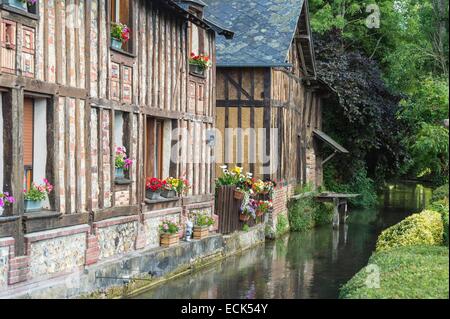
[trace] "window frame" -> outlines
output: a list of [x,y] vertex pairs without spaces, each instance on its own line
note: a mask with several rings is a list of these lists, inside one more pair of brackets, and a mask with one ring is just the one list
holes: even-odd
[[136,49],[135,40],[136,40],[135,35],[136,23],[134,19],[133,20],[133,16],[135,9],[135,1],[131,0],[124,0],[129,2],[129,10],[128,14],[129,18],[127,25],[131,30],[130,39],[127,43],[127,50],[121,49],[116,49],[112,47],[111,42],[111,34],[110,30],[113,23],[118,21],[113,21],[113,13],[112,9],[113,3],[117,3],[123,0],[109,0],[107,3],[107,14],[109,22],[108,27],[108,31],[109,47],[111,51],[126,55],[135,58],[136,56],[135,47]]
[[40,1],[38,0],[37,1],[35,5],[35,12],[26,12],[22,10],[15,8],[11,6],[7,3],[0,3],[0,9],[16,14],[20,15],[33,20],[39,20],[40,18],[39,11],[40,13]]

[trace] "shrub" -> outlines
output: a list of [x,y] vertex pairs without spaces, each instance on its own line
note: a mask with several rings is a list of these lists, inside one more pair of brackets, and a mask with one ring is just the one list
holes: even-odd
[[289,219],[289,223],[292,231],[299,232],[305,231],[310,229],[314,227],[314,217],[313,219],[314,208],[312,204],[312,199],[308,198],[303,198],[299,200],[294,200],[290,201],[288,206],[289,213],[288,215]]
[[449,184],[446,184],[439,187],[434,190],[432,196],[431,201],[434,202],[445,199],[446,197],[448,200],[449,196]]
[[442,244],[443,232],[443,224],[441,216],[439,213],[427,210],[419,214],[415,214],[408,217],[399,223],[387,229],[379,236],[376,246],[376,251],[382,251],[403,246],[426,245],[438,245]]
[[[448,269],[449,252],[447,247],[414,246],[412,247],[402,247],[382,252],[377,252],[370,258],[368,267],[364,268],[340,289],[340,298],[351,299],[407,299],[423,299],[427,298],[440,299],[448,299],[449,293],[449,267]],[[369,278],[368,275],[373,275],[372,266],[376,265],[380,271],[380,285],[378,289],[371,288],[366,283]]]
[[314,226],[319,226],[331,224],[333,219],[334,205],[335,204],[329,203],[315,203],[316,205],[313,215],[314,217]]
[[446,211],[442,214],[443,226],[443,240],[445,245],[448,246],[449,246],[449,215],[448,206]]
[[276,233],[277,237],[283,234],[288,230],[288,226],[289,226],[288,220],[285,215],[281,214],[280,213],[277,217]]

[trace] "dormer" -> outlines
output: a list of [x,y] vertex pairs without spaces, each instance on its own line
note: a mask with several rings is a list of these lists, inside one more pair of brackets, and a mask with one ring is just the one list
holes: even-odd
[[203,19],[203,14],[204,8],[206,5],[203,1],[199,0],[179,0],[178,2],[180,7],[184,8],[187,12],[188,11],[200,19]]

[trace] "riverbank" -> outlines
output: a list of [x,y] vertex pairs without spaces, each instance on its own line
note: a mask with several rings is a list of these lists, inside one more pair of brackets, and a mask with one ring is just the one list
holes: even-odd
[[260,224],[250,229],[246,232],[238,232],[228,235],[214,234],[202,240],[193,240],[189,242],[181,242],[178,246],[167,248],[157,248],[133,252],[116,259],[109,260],[70,274],[49,280],[19,286],[12,290],[2,291],[0,298],[26,298],[30,299],[51,298],[120,298],[141,291],[179,276],[188,274],[200,268],[246,250],[265,242],[264,224]]
[[398,248],[384,252],[375,253],[370,259],[368,265],[359,272],[341,289],[340,298],[346,299],[448,299],[449,295],[449,270],[448,266],[449,258],[449,254],[448,247],[440,246],[413,246]]

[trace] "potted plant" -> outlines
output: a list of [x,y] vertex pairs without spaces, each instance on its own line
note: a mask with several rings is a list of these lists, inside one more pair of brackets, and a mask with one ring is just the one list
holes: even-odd
[[256,211],[256,216],[259,217],[263,216],[264,214],[268,212],[270,208],[272,208],[273,205],[272,200],[260,200],[259,202],[258,200],[258,205]]
[[177,245],[179,242],[179,237],[180,237],[179,233],[180,229],[179,224],[169,220],[164,220],[160,226],[160,240],[161,246],[166,247],[171,247]]
[[209,227],[213,225],[214,225],[215,221],[211,216],[204,214],[197,214],[195,218],[195,223],[193,231],[194,235],[194,239],[201,239],[206,238],[209,234]]
[[25,208],[25,212],[33,212],[42,210],[43,201],[45,200],[47,196],[53,189],[53,185],[51,185],[47,179],[43,179],[44,184],[39,185],[34,183],[28,191],[24,190]]
[[28,12],[28,6],[31,6],[36,4],[37,0],[7,0],[6,2],[12,7]]
[[248,221],[251,218],[256,219],[256,213],[257,203],[254,199],[250,198],[246,196],[245,195],[243,203],[240,208],[240,220],[244,222]]
[[116,147],[115,156],[115,178],[118,179],[123,179],[125,176],[123,171],[128,170],[133,163],[133,162],[134,161],[127,157],[126,150],[127,149],[123,146],[119,146],[121,147]]
[[239,200],[243,199],[246,193],[251,192],[251,174],[247,173],[245,176],[243,173],[243,168],[237,166],[230,170],[227,169],[227,166],[222,166],[223,174],[217,180],[216,186],[236,186],[236,189],[234,191],[234,198]]
[[9,205],[15,203],[15,198],[12,196],[7,192],[4,193],[0,192],[0,208],[4,208],[4,207]]
[[205,72],[205,70],[209,68],[211,64],[209,57],[202,54],[198,55],[194,54],[196,53],[191,53],[191,56],[189,60],[189,64],[190,72],[194,74],[204,76]]
[[173,198],[177,196],[177,190],[181,181],[179,179],[170,177],[165,180],[165,184],[162,190],[161,195],[162,197],[167,198]]
[[117,50],[122,50],[122,48],[123,44],[130,40],[130,30],[128,26],[124,24],[120,23],[112,23],[111,30],[111,47]]
[[148,177],[146,181],[146,198],[150,199],[151,200],[156,200],[161,199],[160,194],[164,187],[166,182],[165,181],[158,178],[153,177],[153,178]]

